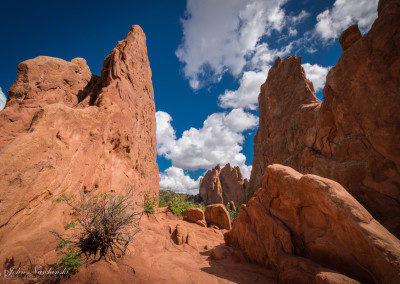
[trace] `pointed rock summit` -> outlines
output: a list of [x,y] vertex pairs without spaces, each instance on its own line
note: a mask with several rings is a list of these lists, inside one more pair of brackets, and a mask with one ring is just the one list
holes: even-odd
[[4,263],[5,259],[13,257],[15,263],[25,263],[28,259],[38,265],[54,261],[55,240],[48,231],[52,230],[60,231],[69,220],[68,210],[62,205],[52,203],[52,200],[64,194],[78,196],[82,193],[92,192],[97,193],[114,191],[121,194],[129,188],[133,189],[135,201],[139,207],[143,202],[143,194],[150,189],[152,195],[158,195],[158,166],[156,162],[156,127],[154,98],[149,61],[147,55],[146,38],[140,26],[133,26],[124,40],[120,41],[105,60],[100,77],[92,75],[84,59],[78,58],[68,62],[60,59],[42,56],[20,63],[17,70],[17,77],[9,92],[7,107],[0,113],[0,192],[1,199],[0,212],[0,262]]
[[200,181],[199,188],[199,192],[200,196],[205,203],[206,204],[215,204],[222,203],[225,205],[233,201],[234,205],[239,205],[243,203],[246,185],[247,185],[247,179],[244,179],[239,166],[233,167],[228,163],[221,169],[219,164],[215,167],[208,171],[205,175]]
[[290,56],[283,60],[278,58],[269,72],[266,82],[262,85],[259,97],[259,128],[255,138],[253,166],[249,186],[249,196],[261,187],[261,181],[267,166],[276,163],[289,166],[304,174],[311,173],[337,181],[351,193],[377,220],[398,237],[400,236],[400,98],[400,62],[399,51],[400,17],[400,5],[398,0],[379,1],[378,11],[379,16],[368,33],[361,37],[357,26],[352,26],[340,36],[343,52],[336,65],[329,71],[323,91],[324,101],[320,102],[315,96],[312,84],[305,76],[300,57]]

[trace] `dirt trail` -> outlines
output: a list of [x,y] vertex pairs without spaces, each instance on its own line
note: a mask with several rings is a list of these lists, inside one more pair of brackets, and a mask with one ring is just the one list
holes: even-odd
[[[149,217],[143,216],[141,223],[142,230],[137,234],[128,254],[119,263],[101,261],[81,268],[78,274],[72,276],[68,283],[244,283],[275,283],[273,272],[252,264],[242,263],[230,255],[223,259],[216,260],[211,257],[212,248],[224,246],[223,231],[203,227],[182,220],[170,213],[159,213]],[[187,244],[181,245],[176,245],[171,238],[169,225],[175,228],[178,223],[185,226],[189,232],[194,232],[198,246],[198,250]],[[120,263],[128,264],[136,270],[135,276],[129,267]]]

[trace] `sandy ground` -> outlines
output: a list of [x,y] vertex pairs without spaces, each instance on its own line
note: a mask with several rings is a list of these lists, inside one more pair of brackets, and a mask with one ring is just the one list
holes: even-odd
[[[144,216],[141,222],[142,230],[137,234],[129,252],[122,258],[115,262],[100,261],[80,268],[79,272],[70,278],[66,283],[244,283],[274,283],[274,273],[259,266],[241,261],[230,253],[218,260],[211,256],[213,250],[221,252],[227,251],[224,245],[223,231],[210,228],[205,228],[198,225],[184,221],[170,213],[159,213],[148,217]],[[170,226],[175,228],[177,224],[185,225],[188,232],[194,232],[197,243],[197,248],[187,244],[181,245],[175,244],[171,237]],[[134,274],[129,266],[134,267]]]

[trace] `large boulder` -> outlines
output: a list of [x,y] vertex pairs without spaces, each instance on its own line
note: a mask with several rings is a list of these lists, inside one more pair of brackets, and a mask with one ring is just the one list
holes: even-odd
[[124,40],[120,41],[106,58],[101,73],[101,77],[93,76],[84,59],[74,59],[70,62],[55,58],[41,57],[25,61],[18,66],[17,79],[10,89],[7,106],[0,114],[0,194],[1,198],[0,215],[0,262],[4,263],[7,258],[23,265],[29,261],[38,266],[55,260],[56,239],[48,232],[51,230],[62,232],[64,225],[71,219],[67,205],[52,203],[52,200],[64,194],[77,196],[89,192],[98,193],[108,191],[123,193],[131,187],[139,210],[143,203],[145,191],[149,190],[155,197],[158,193],[158,167],[156,161],[156,127],[154,98],[149,61],[147,55],[146,38],[140,26],[133,26]]
[[259,128],[255,137],[253,166],[249,186],[249,196],[260,188],[263,175],[268,165],[277,163],[289,166],[302,173],[311,173],[337,181],[349,191],[373,216],[398,237],[400,236],[400,141],[400,59],[399,51],[400,41],[400,0],[386,0],[379,2],[379,16],[368,33],[361,37],[357,27],[353,25],[341,35],[341,43],[344,50],[336,65],[329,71],[323,91],[323,103],[316,98],[312,83],[308,80],[302,67],[300,57],[290,56],[283,60],[278,58],[269,72],[266,82],[262,85],[259,97]]
[[183,212],[183,220],[190,222],[192,222],[204,227],[206,227],[206,223],[204,213],[201,209],[197,208],[189,208]]
[[244,179],[239,166],[233,167],[228,163],[221,169],[219,164],[215,167],[208,171],[206,173],[203,178],[201,178],[199,185],[199,194],[203,201],[207,204],[216,204],[220,203],[227,204],[232,201],[236,204],[242,204],[244,200],[245,194],[245,190],[247,183],[247,179]]
[[339,184],[334,181],[313,175],[303,175],[288,167],[280,165],[272,165],[267,167],[262,186],[253,196],[247,205],[242,205],[237,218],[231,231],[226,234],[226,243],[235,248],[244,251],[248,258],[262,265],[273,269],[278,272],[280,282],[293,283],[313,283],[324,280],[330,283],[346,283],[354,279],[363,283],[398,283],[400,279],[400,241],[389,232],[372,217],[370,213]]
[[217,226],[221,229],[231,230],[231,225],[230,216],[228,212],[223,204],[211,204],[213,205],[208,205],[205,210],[205,218],[208,226],[216,225]]

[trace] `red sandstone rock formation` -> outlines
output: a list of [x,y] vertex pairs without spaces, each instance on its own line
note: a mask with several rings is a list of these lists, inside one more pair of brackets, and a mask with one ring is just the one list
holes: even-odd
[[201,209],[197,208],[189,208],[183,212],[183,220],[195,223],[203,227],[206,227],[206,223],[204,213]]
[[200,180],[199,191],[200,196],[206,204],[215,204],[222,203],[226,205],[232,200],[237,206],[243,203],[245,191],[245,187],[247,183],[247,179],[244,179],[239,167],[232,167],[228,162],[225,167],[221,169],[219,164],[207,172],[204,177]]
[[215,225],[219,227],[217,228],[229,230],[231,229],[231,225],[230,216],[228,212],[223,204],[213,204],[207,206],[204,213],[206,222],[207,222],[208,227],[209,226]]
[[[227,244],[237,249],[243,250],[249,258],[264,266],[276,270],[279,274],[279,282],[292,283],[355,283],[351,279],[366,283],[398,283],[400,279],[400,241],[390,233],[381,225],[340,185],[333,181],[313,175],[303,175],[288,167],[280,165],[273,165],[267,167],[262,186],[253,196],[247,206],[243,204],[232,229],[225,237]],[[326,282],[321,282],[323,278]]]
[[130,187],[134,189],[135,200],[139,207],[143,202],[143,193],[149,189],[154,195],[158,195],[158,167],[156,161],[156,128],[154,99],[150,68],[148,60],[145,35],[139,26],[133,26],[124,40],[119,42],[104,62],[100,77],[92,76],[84,59],[74,59],[70,62],[48,57],[40,57],[22,62],[18,67],[17,79],[9,91],[8,105],[0,114],[0,262],[4,263],[5,258],[13,258],[16,263],[25,263],[29,260],[38,265],[55,261],[55,239],[50,235],[49,230],[61,231],[70,218],[68,208],[61,204],[55,204],[51,201],[63,194],[78,194],[92,191],[96,192],[113,191],[120,193]]
[[274,163],[288,165],[303,173],[312,173],[335,180],[348,190],[368,211],[390,231],[400,237],[400,81],[400,58],[399,54],[400,42],[400,4],[398,0],[379,1],[378,12],[379,16],[368,33],[361,37],[358,29],[354,26],[343,32],[340,41],[344,52],[336,64],[328,73],[325,87],[323,91],[324,99],[322,103],[317,99],[311,82],[307,80],[299,58],[291,56],[283,60],[278,58],[269,72],[266,82],[262,85],[259,97],[259,108],[260,116],[259,129],[255,138],[253,166],[249,187],[251,194],[261,186],[261,180],[267,166]]

